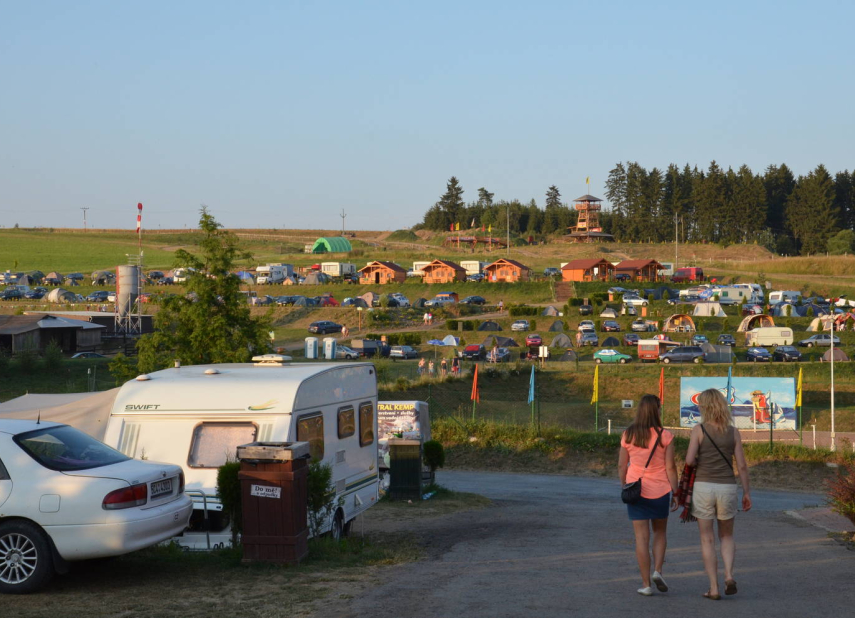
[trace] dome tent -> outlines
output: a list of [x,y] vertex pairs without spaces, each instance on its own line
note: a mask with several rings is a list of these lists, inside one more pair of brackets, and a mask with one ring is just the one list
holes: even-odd
[[496,322],[487,320],[483,322],[478,326],[477,331],[503,331],[502,327]]
[[563,321],[557,319],[549,328],[549,332],[560,332],[564,331],[566,327]]
[[774,320],[771,315],[763,314],[746,316],[742,321],[737,329],[737,332],[747,332],[758,327],[771,327],[775,326]]
[[491,335],[486,338],[482,344],[486,348],[492,348],[493,346],[504,347],[519,347],[519,344],[511,338],[495,335]]
[[696,329],[694,322],[690,316],[686,314],[674,314],[665,320],[662,329],[663,332],[694,332]]
[[[850,360],[849,358],[843,350],[839,348],[834,348],[833,353],[833,357],[835,362],[845,362]],[[828,349],[823,355],[821,359],[824,362],[830,362],[832,358],[832,350]]]
[[554,317],[559,316],[559,312],[553,305],[549,305],[541,312],[541,316]]
[[343,253],[350,252],[352,249],[351,243],[346,239],[342,237],[320,237],[313,243],[311,251],[313,253]]
[[554,348],[569,348],[573,347],[573,343],[569,336],[563,333],[560,333],[553,338],[549,346],[549,347]]
[[615,309],[610,307],[606,307],[599,315],[599,317],[604,318],[611,319],[615,319],[618,317],[618,313]]
[[558,360],[562,362],[573,362],[577,360],[577,355],[575,351],[567,349],[563,354]]
[[51,303],[72,303],[76,301],[76,294],[68,291],[62,288],[54,288],[45,295],[44,300]]
[[604,348],[609,347],[620,347],[620,340],[614,337],[610,336],[603,340],[600,346]]

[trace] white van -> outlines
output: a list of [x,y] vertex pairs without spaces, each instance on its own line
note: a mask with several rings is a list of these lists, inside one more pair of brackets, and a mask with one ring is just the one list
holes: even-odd
[[255,364],[225,364],[179,367],[154,372],[124,384],[116,396],[103,441],[131,457],[177,464],[184,470],[188,494],[195,500],[189,531],[178,540],[182,545],[201,549],[230,543],[229,523],[216,496],[217,467],[236,456],[236,446],[253,442],[309,442],[312,456],[332,466],[338,508],[322,531],[347,532],[354,518],[378,501],[377,383],[374,366],[369,363],[290,363],[275,354],[255,358]]
[[765,346],[770,345],[774,346],[783,345],[792,345],[793,341],[793,332],[791,328],[772,326],[774,327],[762,327],[754,328],[746,334],[746,345],[751,346]]
[[773,291],[769,293],[769,304],[772,305],[778,304],[784,302],[796,302],[800,301],[802,297],[801,292],[797,291]]
[[278,284],[283,282],[287,275],[286,271],[281,264],[270,264],[268,265],[256,267],[256,283],[260,285],[271,284]]

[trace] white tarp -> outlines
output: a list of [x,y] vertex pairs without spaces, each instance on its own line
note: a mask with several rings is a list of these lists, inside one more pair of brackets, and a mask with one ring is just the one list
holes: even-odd
[[103,440],[107,424],[114,401],[120,389],[115,388],[106,391],[96,392],[56,394],[27,394],[0,404],[0,417],[12,419],[44,420],[67,424],[88,434],[99,440]]

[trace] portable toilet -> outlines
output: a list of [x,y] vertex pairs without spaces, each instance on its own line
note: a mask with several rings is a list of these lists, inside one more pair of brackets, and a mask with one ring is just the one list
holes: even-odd
[[323,341],[324,358],[330,360],[336,360],[336,339],[330,337],[326,337]]
[[314,337],[305,337],[305,359],[318,359],[318,338]]

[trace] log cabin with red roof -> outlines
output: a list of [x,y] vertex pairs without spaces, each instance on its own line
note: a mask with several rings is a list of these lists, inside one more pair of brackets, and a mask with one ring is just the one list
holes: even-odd
[[657,261],[652,259],[635,259],[633,260],[624,260],[615,266],[615,275],[619,275],[624,274],[629,275],[631,281],[642,282],[655,282],[664,279],[659,273],[665,270],[665,267]]
[[601,281],[606,281],[610,280],[614,273],[614,266],[608,261],[604,259],[590,258],[592,259],[581,259],[573,260],[565,264],[562,268],[562,281],[582,282]]
[[423,282],[428,284],[437,283],[449,283],[465,281],[467,276],[466,270],[458,264],[450,261],[436,259],[422,268],[423,276]]
[[364,267],[359,270],[361,284],[375,284],[402,283],[406,281],[406,270],[400,266],[392,262],[376,261],[372,261]]
[[510,282],[529,281],[531,274],[531,269],[527,266],[515,260],[507,258],[500,258],[484,268],[485,279],[490,282]]

